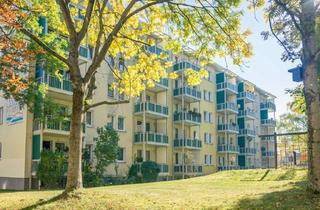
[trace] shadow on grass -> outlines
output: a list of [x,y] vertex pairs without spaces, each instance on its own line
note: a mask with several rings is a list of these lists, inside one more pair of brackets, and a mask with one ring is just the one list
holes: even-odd
[[305,210],[313,210],[320,209],[320,194],[314,194],[308,191],[306,187],[307,183],[304,181],[293,184],[289,184],[293,186],[292,188],[288,190],[269,193],[263,194],[257,198],[246,198],[241,200],[235,205],[234,205],[232,209],[236,210],[236,209],[240,210],[244,209],[257,210],[276,210],[274,209],[283,210],[291,209],[300,210],[298,209]]
[[34,209],[38,207],[46,205],[60,200],[64,200],[69,198],[71,197],[66,194],[66,193],[63,193],[59,194],[47,200],[43,199],[36,203],[32,205],[22,208],[21,210],[29,210]]

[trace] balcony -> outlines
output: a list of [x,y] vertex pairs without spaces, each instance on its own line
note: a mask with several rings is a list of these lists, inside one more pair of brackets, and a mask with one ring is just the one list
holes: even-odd
[[255,155],[257,153],[256,148],[242,147],[240,147],[240,155]]
[[181,111],[177,112],[177,110],[174,114],[174,122],[176,123],[180,123],[184,122],[186,124],[184,125],[196,126],[201,124],[201,114],[196,112],[188,111]]
[[260,137],[261,139],[261,141],[274,141],[274,136],[264,136]]
[[184,172],[187,175],[201,175],[202,173],[202,165],[198,164],[185,164],[184,166],[181,164],[178,164],[174,165],[174,172],[178,174],[179,172],[180,174]]
[[182,97],[184,97],[184,101],[188,103],[190,103],[197,102],[201,100],[201,92],[198,90],[197,89],[186,86],[184,87],[176,88],[173,90],[173,94],[176,99],[181,100],[182,100]]
[[145,107],[145,110],[146,116],[151,118],[156,119],[167,118],[168,116],[168,107],[153,103],[150,102],[142,103],[143,102],[135,104],[134,109],[135,116],[136,115],[142,115]]
[[153,87],[148,87],[148,91],[149,90],[153,92],[157,92],[156,93],[168,90],[169,84],[169,80],[166,78],[160,78],[160,81],[158,82],[154,82],[155,86]]
[[174,147],[179,148],[185,147],[185,148],[189,149],[193,149],[197,150],[202,148],[202,142],[200,140],[194,139],[175,139],[174,142]]
[[223,82],[225,83],[221,83],[217,84],[217,91],[221,90],[225,90],[227,93],[234,94],[238,94],[238,92],[237,85],[235,84],[233,84],[229,82]]
[[197,66],[192,64],[189,62],[179,62],[181,63],[174,64],[173,69],[173,71],[178,72],[180,72],[187,69],[193,69],[195,71],[199,71],[200,69],[201,68]]
[[253,120],[256,119],[256,112],[254,110],[250,109],[245,109],[247,110],[239,110],[238,117],[239,118],[244,118],[242,117],[246,118],[251,119]]
[[270,152],[262,152],[262,157],[274,157],[275,155],[273,151],[268,151]]
[[260,105],[260,109],[263,110],[267,110],[276,111],[276,106],[274,102],[275,101],[264,101],[266,102],[261,102]]
[[71,124],[70,120],[47,120],[45,124],[44,123],[43,133],[57,134],[62,135],[69,135],[70,131],[70,128]]
[[273,119],[262,119],[261,121],[261,125],[264,126],[275,127],[276,125],[276,121]]
[[217,112],[224,112],[237,114],[238,112],[238,108],[236,103],[224,103],[220,104],[217,104]]
[[239,132],[238,136],[239,135],[240,136],[244,136],[255,137],[256,135],[256,134],[255,130],[251,129],[240,129]]
[[64,80],[66,79],[61,80],[59,79],[55,76],[47,74],[44,75],[44,76],[37,79],[38,81],[38,82],[47,84],[50,90],[54,92],[62,93],[70,95],[72,95],[72,82],[69,80]]
[[[168,164],[164,163],[157,163],[160,171],[159,172],[159,176],[161,176],[168,175],[169,171],[169,167]],[[139,174],[141,175],[141,167],[142,163],[137,163],[138,169],[137,169]]]
[[228,165],[224,166],[218,166],[218,170],[220,171],[227,170],[236,170],[240,168],[238,165]]
[[79,49],[79,54],[82,59],[88,60],[92,60],[93,56],[93,49],[90,49],[90,47],[80,46]]
[[238,125],[234,123],[235,124],[218,124],[217,128],[218,132],[225,132],[238,134],[239,130],[239,129]]
[[250,102],[254,102],[255,100],[255,95],[252,93],[245,91],[246,92],[242,92],[238,93],[237,97],[241,99],[244,99]]
[[[142,144],[143,142],[143,138],[145,138],[145,140],[146,144],[151,145],[163,146],[167,146],[169,145],[168,140],[168,136],[160,133],[148,132],[145,133],[141,132],[136,132],[134,136],[134,143],[137,144]],[[142,136],[145,135],[144,137]]]
[[218,145],[218,152],[223,153],[239,153],[239,146],[233,145]]

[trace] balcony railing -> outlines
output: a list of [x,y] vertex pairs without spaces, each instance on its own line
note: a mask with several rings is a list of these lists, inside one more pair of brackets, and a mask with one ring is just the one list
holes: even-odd
[[174,147],[183,147],[191,149],[200,149],[202,146],[202,144],[201,140],[193,139],[175,139],[174,142]]
[[182,173],[182,172],[186,173],[190,173],[195,174],[193,173],[201,174],[202,172],[202,165],[196,164],[185,164],[184,166],[181,164],[177,164],[175,165],[174,166],[174,172],[177,173]]
[[45,128],[50,130],[65,131],[69,132],[70,130],[71,122],[68,120],[47,120],[46,125],[45,123]]
[[246,92],[242,92],[238,93],[237,97],[240,98],[245,98],[252,101],[255,101],[255,95],[252,93],[245,91]]
[[256,112],[254,110],[250,109],[245,109],[247,110],[239,110],[238,115],[238,117],[245,117],[252,118],[256,118]]
[[217,129],[219,130],[217,131],[226,132],[233,132],[237,133],[239,132],[239,128],[237,124],[218,124]]
[[188,97],[194,98],[196,100],[201,100],[201,92],[194,88],[191,88],[186,86],[186,87],[175,88],[173,92],[174,97],[175,96],[179,96],[184,95]]
[[261,139],[261,141],[274,141],[274,136],[264,136],[260,137]]
[[201,114],[196,112],[188,111],[190,112],[184,111],[178,111],[180,112],[175,112],[174,115],[174,121],[187,121],[192,123],[199,124],[201,123]]
[[242,135],[255,136],[256,134],[255,130],[249,129],[240,129],[239,131],[239,135]]
[[260,109],[265,109],[274,110],[275,111],[276,110],[276,106],[274,102],[272,101],[264,101],[266,102],[261,102],[260,105]]
[[274,156],[274,152],[270,151],[268,152],[262,152],[262,156],[265,157],[273,157]]
[[169,80],[166,78],[160,78],[160,81],[155,83],[158,84],[162,86],[168,87],[169,85]]
[[225,83],[221,83],[217,84],[217,90],[225,90],[225,89],[235,93],[238,93],[237,85],[235,84],[233,84],[229,82],[223,82]]
[[218,152],[234,152],[239,153],[239,146],[233,145],[218,145]]
[[48,84],[48,86],[53,88],[58,89],[65,91],[72,92],[72,82],[69,80],[64,80],[66,79],[60,80],[55,76],[46,74],[42,77],[37,79],[39,82]]
[[238,108],[236,103],[224,103],[220,104],[217,104],[217,111],[229,111],[233,112],[238,113]]
[[168,107],[153,103],[149,102],[145,102],[147,103],[141,103],[135,104],[134,111],[135,113],[142,112],[144,111],[144,107],[147,112],[152,112],[154,114],[158,114],[168,116]]
[[242,147],[240,147],[240,154],[245,155],[255,155],[257,151],[256,152],[256,148]]
[[240,168],[238,165],[228,165],[224,166],[218,166],[218,170],[220,171],[227,170],[236,170]]
[[174,64],[173,69],[173,71],[178,71],[186,69],[192,69],[196,71],[199,71],[200,69],[201,68],[188,62],[179,62],[181,63]]
[[[158,166],[160,171],[159,172],[161,176],[161,173],[167,173],[169,172],[169,168],[168,164],[164,163],[157,163]],[[142,163],[137,163],[138,168],[137,169],[138,173],[141,174],[141,167]]]
[[270,126],[274,127],[276,125],[276,121],[272,119],[262,119],[261,122],[261,124],[266,126]]
[[[150,132],[143,133],[141,132],[136,132],[134,136],[134,143],[141,143],[143,142],[143,138],[145,138],[145,142],[148,144],[163,145],[168,145],[168,136],[163,134]],[[142,136],[145,135],[144,137]]]

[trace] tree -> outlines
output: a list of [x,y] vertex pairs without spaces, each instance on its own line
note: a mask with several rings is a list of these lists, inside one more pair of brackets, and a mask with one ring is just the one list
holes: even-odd
[[96,158],[96,162],[95,166],[96,174],[99,178],[102,178],[105,171],[105,169],[109,164],[114,163],[117,157],[117,155],[119,151],[118,144],[119,138],[118,134],[114,129],[107,126],[101,128],[97,128],[97,132],[99,136],[99,137],[95,139],[96,144],[94,152]]
[[[282,57],[282,61],[294,61],[298,59],[301,61],[303,72],[304,95],[306,104],[306,111],[308,118],[308,153],[309,163],[308,178],[309,188],[316,192],[320,192],[320,167],[319,163],[320,159],[320,105],[319,82],[319,73],[318,75],[320,56],[320,44],[319,39],[320,35],[319,26],[319,20],[320,4],[315,0],[272,0],[266,11],[266,15],[270,25],[271,33],[277,39],[279,43],[285,50]],[[261,34],[266,38],[270,35],[268,31]]]
[[[190,69],[184,72],[190,85],[197,85],[207,74],[203,67],[215,57],[221,57],[230,56],[234,63],[238,65],[252,54],[250,45],[245,41],[251,32],[247,31],[240,30],[240,21],[241,11],[237,10],[242,0],[231,0],[227,1],[211,0],[199,1],[149,0],[145,1],[133,0],[84,0],[62,0],[58,1],[46,0],[37,0],[31,2],[27,0],[1,0],[0,26],[4,32],[13,31],[7,39],[12,40],[18,37],[22,40],[26,39],[27,47],[33,52],[42,51],[36,54],[36,63],[46,70],[59,76],[56,69],[63,69],[70,72],[73,90],[71,124],[71,128],[69,140],[69,153],[66,192],[82,187],[81,164],[81,150],[82,146],[81,135],[81,127],[83,120],[83,113],[97,106],[104,105],[111,105],[129,102],[125,100],[116,102],[102,101],[92,104],[92,97],[96,88],[95,81],[98,68],[106,62],[115,79],[114,88],[118,89],[119,93],[132,97],[138,95],[148,87],[152,87],[160,78],[169,77],[166,69],[171,66],[171,62],[163,62],[169,53],[180,53],[183,47],[192,46],[192,51],[188,52],[202,68],[198,72]],[[85,71],[81,71],[81,66],[79,62],[79,48],[81,44],[91,47],[93,54],[92,60]],[[160,41],[166,50],[158,56],[147,52],[145,46],[152,46]],[[105,61],[107,56],[121,59],[125,67],[124,70]],[[50,29],[47,31],[38,23],[45,20]],[[171,74],[170,78],[175,78],[176,74]],[[12,90],[9,95],[17,95]],[[258,6],[261,1],[254,1]],[[11,71],[16,71],[12,66]]]

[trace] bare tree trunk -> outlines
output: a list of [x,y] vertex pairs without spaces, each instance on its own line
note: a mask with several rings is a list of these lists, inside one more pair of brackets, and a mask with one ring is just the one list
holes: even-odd
[[316,192],[320,192],[320,101],[319,96],[318,77],[317,73],[316,64],[314,60],[305,66],[304,83],[304,88],[306,104],[307,108],[308,124],[308,155],[309,169],[308,174],[309,186],[312,190]]
[[69,142],[69,153],[68,166],[67,183],[65,191],[69,192],[83,187],[82,180],[82,168],[81,170],[82,164],[82,114],[83,106],[84,92],[81,83],[74,83],[73,96],[72,112],[71,123],[71,128]]
[[316,2],[308,0],[301,0],[301,23],[303,31],[302,37],[303,51],[302,61],[304,70],[304,90],[306,105],[306,109],[308,120],[308,184],[309,189],[315,192],[320,192],[320,123],[320,106],[319,83],[318,79],[319,77],[317,70],[317,56],[318,46],[316,36]]

